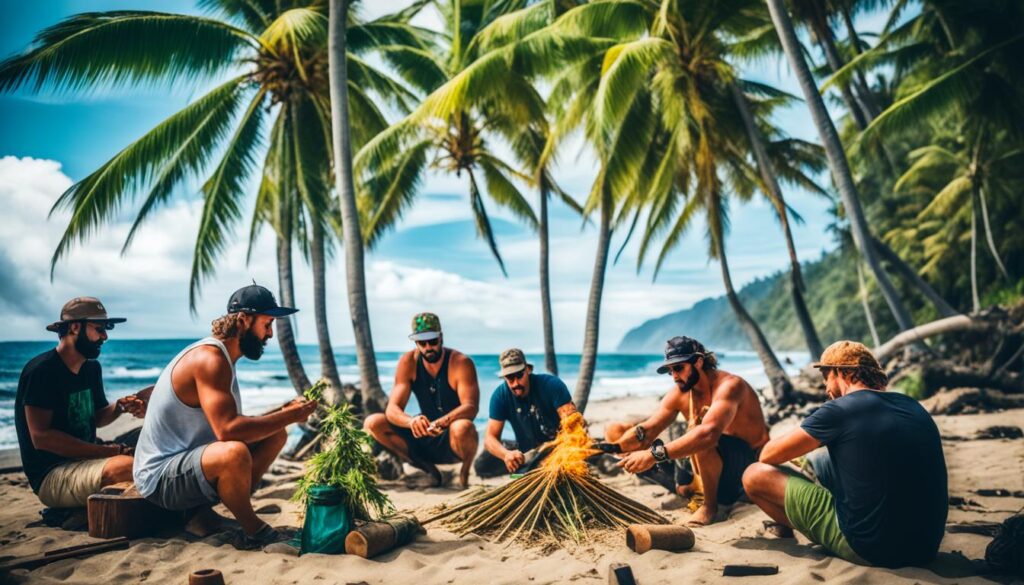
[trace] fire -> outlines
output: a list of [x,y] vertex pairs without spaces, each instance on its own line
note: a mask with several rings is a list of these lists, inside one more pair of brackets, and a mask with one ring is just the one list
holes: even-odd
[[554,446],[551,454],[543,461],[540,468],[548,472],[559,472],[577,477],[582,477],[589,474],[586,462],[587,458],[600,452],[590,446],[593,442],[587,432],[582,415],[578,413],[574,413],[562,419],[557,437],[546,446]]

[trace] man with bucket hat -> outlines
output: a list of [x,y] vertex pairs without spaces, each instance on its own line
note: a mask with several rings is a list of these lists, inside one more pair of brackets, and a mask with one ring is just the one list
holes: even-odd
[[[646,420],[627,430],[612,443],[601,443],[596,446],[607,452],[625,452],[619,465],[629,472],[640,474],[663,462],[689,456],[703,485],[704,502],[687,523],[691,525],[702,526],[718,521],[719,505],[728,506],[734,503],[743,495],[742,476],[747,466],[757,461],[757,452],[769,439],[768,430],[758,398],[750,384],[740,377],[718,368],[716,356],[695,339],[681,336],[667,340],[664,363],[657,370],[659,374],[670,373],[676,386],[665,395],[658,410]],[[687,433],[667,444],[657,438],[681,413],[688,419]]]
[[132,458],[130,445],[97,442],[96,429],[107,425],[126,412],[143,418],[151,387],[109,404],[104,392],[101,366],[97,360],[108,331],[127,319],[108,316],[104,304],[94,297],[77,297],[64,304],[59,320],[45,327],[59,336],[58,346],[35,357],[24,367],[19,382],[15,405],[15,423],[23,466],[32,488],[45,506],[52,508],[72,508],[85,506],[89,495],[99,492],[101,487],[131,479]]
[[[478,475],[497,475],[494,470],[506,470],[510,473],[525,471],[539,463],[544,455],[531,452],[545,443],[554,439],[563,418],[577,412],[565,383],[556,376],[533,372],[533,365],[527,362],[524,352],[516,347],[502,351],[499,357],[500,370],[497,374],[503,381],[492,394],[489,406],[489,421],[484,441],[485,451],[478,459],[475,465]],[[502,442],[501,437],[506,421],[511,424],[516,442]]]
[[201,536],[218,529],[222,519],[210,510],[213,505],[221,501],[238,521],[241,528],[233,543],[236,548],[247,550],[258,549],[288,539],[258,517],[252,508],[251,493],[285,445],[288,425],[305,422],[317,407],[317,402],[299,398],[268,414],[253,417],[242,414],[241,395],[235,369],[237,361],[243,356],[258,361],[273,333],[274,320],[294,314],[298,309],[279,306],[270,290],[255,284],[238,289],[229,299],[226,314],[211,322],[212,335],[187,346],[164,368],[156,384],[137,447],[134,465],[134,479],[139,492],[150,501],[166,509],[192,512],[187,530]]
[[[404,461],[428,473],[433,487],[441,486],[445,479],[435,464],[460,463],[460,487],[467,488],[469,475],[478,445],[478,437],[473,421],[478,411],[479,387],[474,363],[468,356],[454,349],[445,347],[439,317],[432,313],[420,313],[413,317],[410,338],[416,347],[400,357],[396,370],[395,381],[385,412],[367,416],[363,427],[386,449]],[[420,413],[412,415],[405,412],[409,399],[415,394]]]
[[[944,533],[948,507],[947,475],[939,432],[932,418],[916,400],[898,392],[886,392],[887,376],[869,349],[859,342],[841,341],[826,348],[815,367],[821,371],[829,400],[803,421],[798,429],[767,442],[760,455],[760,463],[749,466],[742,480],[750,499],[777,522],[795,529],[836,556],[855,563],[892,567],[927,564],[935,557]],[[774,467],[813,451],[822,445],[828,449],[807,456],[821,485]]]

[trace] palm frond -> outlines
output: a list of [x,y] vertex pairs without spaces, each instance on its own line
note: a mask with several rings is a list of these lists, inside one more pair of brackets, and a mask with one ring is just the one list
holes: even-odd
[[485,239],[504,276],[508,276],[505,266],[498,249],[496,239],[475,176],[471,168],[468,172],[470,183],[470,198],[472,210],[477,229],[479,235]]
[[538,221],[532,208],[519,190],[492,159],[482,158],[479,165],[483,172],[487,193],[494,201],[510,210],[517,216],[526,221],[531,228],[537,229]]

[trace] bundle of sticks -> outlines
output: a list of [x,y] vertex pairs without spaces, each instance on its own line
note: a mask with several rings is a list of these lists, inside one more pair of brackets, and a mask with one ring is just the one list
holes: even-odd
[[517,540],[536,542],[539,537],[549,536],[556,542],[563,542],[567,536],[577,542],[587,537],[588,530],[625,527],[632,524],[668,524],[667,520],[652,510],[606,486],[592,474],[586,463],[587,458],[597,453],[579,415],[575,414],[564,419],[550,454],[538,468],[499,488],[473,495],[427,519],[423,524],[439,521],[458,535],[476,533],[496,541],[513,542]]

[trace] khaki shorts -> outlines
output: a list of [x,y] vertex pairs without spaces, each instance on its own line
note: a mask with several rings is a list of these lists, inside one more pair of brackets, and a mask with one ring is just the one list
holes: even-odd
[[48,507],[55,508],[69,508],[86,506],[88,496],[99,492],[102,486],[102,471],[108,459],[90,459],[64,463],[50,470],[45,477],[39,489],[38,496],[42,503]]

